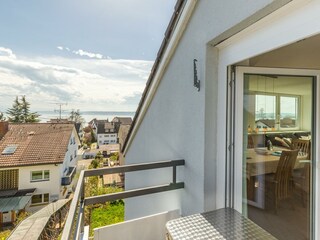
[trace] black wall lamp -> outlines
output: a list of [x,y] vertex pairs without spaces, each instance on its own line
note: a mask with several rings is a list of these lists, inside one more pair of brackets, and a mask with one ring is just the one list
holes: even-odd
[[198,90],[199,92],[200,90],[200,81],[198,77],[197,68],[197,59],[195,59],[193,60],[194,74],[194,88],[195,86]]

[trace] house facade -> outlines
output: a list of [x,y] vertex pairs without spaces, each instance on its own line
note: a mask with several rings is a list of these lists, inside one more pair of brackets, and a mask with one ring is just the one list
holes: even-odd
[[117,143],[118,133],[116,127],[116,125],[112,122],[106,122],[104,123],[100,123],[98,124],[97,135],[97,142],[99,145],[108,144],[113,144]]
[[120,126],[129,126],[133,122],[132,121],[131,117],[115,117],[109,122],[108,118],[107,120],[103,120],[93,119],[89,122],[89,125],[93,130],[95,136],[99,145],[110,144],[114,144],[119,142],[119,135]]
[[119,150],[120,148],[119,155],[119,159],[120,165],[124,165],[125,163],[125,159],[121,150],[124,145],[126,139],[131,125],[127,124],[125,125],[121,125],[119,129],[118,135],[119,143]]
[[22,210],[33,212],[38,210],[49,203],[66,197],[74,186],[73,178],[76,171],[78,147],[80,143],[74,124],[32,123],[34,124],[9,124],[6,122],[0,122],[0,125],[4,125],[3,137],[0,141],[0,204],[0,225],[10,222],[14,222],[17,213]]
[[[178,180],[186,183],[183,190],[136,198],[126,200],[125,212],[127,220],[161,212],[178,209],[182,216],[227,207],[233,208],[268,231],[279,239],[319,239],[320,214],[319,197],[319,162],[318,143],[320,119],[318,113],[319,106],[320,46],[320,0],[274,1],[267,0],[255,1],[231,1],[191,0],[189,1],[178,1],[173,19],[167,29],[165,42],[161,48],[149,79],[124,148],[126,164],[131,164],[174,159],[184,159],[186,163],[184,169],[178,171]],[[292,177],[288,180],[294,185],[292,197],[296,211],[291,209],[286,199],[278,199],[267,191],[267,175],[273,176],[279,169],[275,160],[274,168],[268,172],[266,167],[258,168],[257,159],[266,162],[266,157],[246,150],[248,135],[257,133],[264,143],[266,132],[254,132],[257,111],[262,108],[270,116],[274,116],[275,126],[268,129],[270,135],[274,132],[293,135],[308,134],[311,139],[308,158],[302,159],[300,154],[296,159],[302,166],[290,170],[290,174],[302,174],[301,168],[307,170],[308,175],[301,175],[306,180],[307,188],[301,188],[305,198],[302,203],[298,200],[301,184]],[[139,173],[127,173],[125,185],[127,190],[145,186],[162,184],[170,175],[172,171],[162,171],[146,173],[141,177]],[[268,197],[280,205],[269,207]],[[261,216],[259,212],[267,215],[269,220]],[[286,214],[294,221],[289,223]],[[279,214],[274,214],[270,209],[276,210]],[[301,210],[302,214],[297,214]]]

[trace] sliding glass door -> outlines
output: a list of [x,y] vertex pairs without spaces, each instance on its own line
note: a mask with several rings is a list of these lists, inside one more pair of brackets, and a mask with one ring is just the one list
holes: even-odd
[[315,144],[316,140],[315,132],[316,104],[316,72],[296,70],[252,68],[237,68],[235,86],[235,123],[234,127],[235,141],[235,155],[234,159],[235,175],[235,206],[246,216],[279,239],[312,239],[313,197],[313,166],[316,156]]

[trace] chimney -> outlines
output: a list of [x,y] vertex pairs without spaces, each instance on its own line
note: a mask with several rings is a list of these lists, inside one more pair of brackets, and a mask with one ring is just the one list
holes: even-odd
[[0,121],[0,139],[8,132],[9,128],[9,122],[7,121]]

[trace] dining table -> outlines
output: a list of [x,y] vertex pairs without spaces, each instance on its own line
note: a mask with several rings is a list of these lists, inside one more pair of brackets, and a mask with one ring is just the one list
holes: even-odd
[[[275,173],[277,168],[277,167],[281,154],[282,151],[290,150],[288,149],[279,147],[275,147],[271,150],[267,150],[267,148],[259,148],[247,149],[245,153],[246,159],[246,175],[248,179],[253,176],[256,176],[266,174]],[[303,167],[303,160],[307,160],[308,156],[306,154],[299,152],[297,158],[297,160],[295,164],[294,169],[298,169]]]
[[[253,206],[264,209],[266,207],[265,184],[265,176],[276,172],[279,161],[282,151],[286,151],[290,150],[285,148],[279,147],[274,147],[271,151],[266,148],[257,148],[247,149],[245,153],[246,162],[246,166],[244,174],[246,174],[247,182],[247,203]],[[308,158],[307,154],[299,152],[294,166],[294,170],[298,170],[303,168],[305,163]]]

